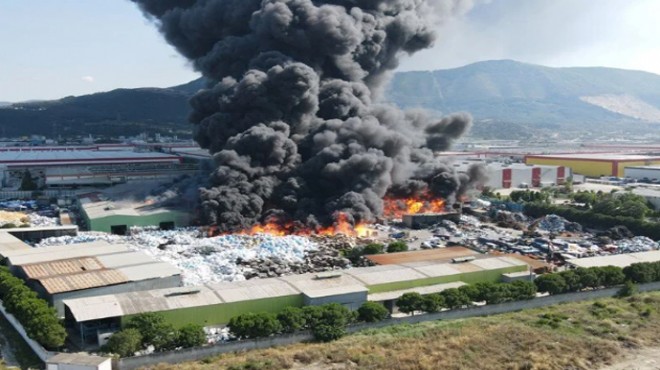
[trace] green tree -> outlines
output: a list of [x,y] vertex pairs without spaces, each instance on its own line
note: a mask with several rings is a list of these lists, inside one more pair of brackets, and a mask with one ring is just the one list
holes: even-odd
[[245,313],[238,316],[231,318],[228,324],[231,333],[240,338],[254,338],[267,337],[281,331],[282,327],[275,315],[268,313]]
[[401,252],[408,251],[408,245],[404,242],[400,241],[396,241],[389,244],[387,248],[387,252],[390,253]]
[[536,278],[534,282],[539,292],[547,292],[552,295],[556,294],[560,294],[566,291],[567,285],[564,279],[558,274],[551,273],[542,275]]
[[177,347],[187,348],[200,346],[206,343],[206,334],[203,327],[200,325],[191,323],[184,326],[180,328],[179,333],[177,340]]
[[381,321],[385,319],[389,316],[389,312],[382,304],[375,302],[365,302],[359,307],[358,312],[358,320],[366,322],[376,322]]
[[420,293],[413,292],[405,293],[395,302],[400,312],[408,314],[414,313],[416,311],[422,311],[422,306],[423,298]]
[[133,354],[141,349],[143,338],[138,329],[131,328],[122,330],[115,333],[109,338],[105,346],[102,348],[103,352],[116,354],[122,357],[128,357],[133,356]]
[[621,298],[626,297],[632,296],[638,292],[638,288],[637,287],[632,281],[628,280],[626,280],[626,281],[617,294],[617,297]]
[[433,313],[438,312],[443,308],[445,304],[443,296],[437,293],[429,294],[422,297],[421,307],[420,307],[422,311],[429,313]]
[[511,301],[527,300],[534,299],[536,296],[537,290],[536,286],[533,282],[521,280],[516,280],[511,283],[507,284],[509,296]]
[[595,271],[599,278],[599,282],[606,287],[618,285],[623,284],[626,278],[621,268],[614,266],[595,267]]
[[19,190],[24,191],[33,191],[38,189],[38,186],[29,170],[26,169],[23,174],[22,176],[21,183]]
[[655,268],[652,264],[648,263],[635,263],[629,266],[628,266],[623,269],[623,273],[627,279],[635,283],[640,283],[640,284],[652,282],[656,280],[656,272]]
[[302,309],[295,307],[290,306],[285,308],[284,310],[277,314],[277,318],[280,323],[282,327],[282,331],[286,333],[292,333],[296,331],[300,330],[304,328],[306,323],[305,315]]
[[172,325],[166,322],[164,316],[159,313],[142,313],[131,318],[126,327],[136,329],[141,333],[143,342],[142,343],[143,346],[153,345],[156,351],[166,351],[176,348],[178,332]]
[[566,270],[558,273],[562,278],[566,284],[564,292],[578,292],[581,288],[581,283],[580,278],[574,271],[570,270]]
[[366,245],[363,249],[363,254],[368,255],[380,254],[384,253],[384,245],[379,243],[373,243]]
[[337,303],[331,303],[320,306],[312,307],[308,306],[302,310],[305,312],[307,324],[316,340],[325,342],[335,340],[346,334],[346,327],[356,319],[355,314],[345,307]]
[[578,277],[580,284],[580,289],[593,288],[597,288],[602,285],[600,281],[599,277],[597,273],[594,269],[590,268],[577,268],[574,272]]
[[461,286],[458,288],[461,292],[469,297],[472,302],[478,302],[483,301],[482,296],[482,291],[479,286],[480,282],[476,284],[469,284]]
[[465,294],[456,288],[448,288],[439,293],[443,298],[445,307],[450,309],[454,309],[469,305],[472,303],[471,299]]

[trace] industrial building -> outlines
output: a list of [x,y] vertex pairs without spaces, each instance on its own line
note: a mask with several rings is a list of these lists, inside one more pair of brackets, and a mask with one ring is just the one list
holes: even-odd
[[660,250],[653,251],[634,253],[592,257],[575,259],[569,259],[566,261],[569,266],[575,268],[582,267],[584,268],[595,267],[614,266],[624,268],[635,263],[656,262],[660,261]]
[[[485,164],[487,180],[483,185],[492,189],[530,187],[540,187],[558,185],[563,184],[566,180],[572,176],[571,169],[565,166],[549,165],[538,165],[515,163],[489,162]],[[473,164],[482,162],[468,161],[464,161],[453,164],[459,172],[465,172]]]
[[656,210],[660,210],[660,187],[650,188],[646,188],[640,187],[632,190],[633,194],[641,196],[645,198],[647,202],[649,202]]
[[626,166],[624,170],[624,175],[626,178],[630,178],[638,180],[655,180],[660,181],[660,166]]
[[148,312],[160,312],[170,324],[177,326],[192,323],[209,326],[226,324],[232,317],[245,312],[278,312],[288,306],[318,305],[336,301],[354,310],[366,301],[380,301],[391,307],[396,299],[406,292],[419,289],[436,292],[451,287],[483,281],[499,281],[504,273],[528,271],[529,266],[516,258],[479,255],[473,259],[460,263],[432,261],[359,268],[320,274],[306,274],[236,282],[206,284],[202,286],[155,290],[71,299],[64,300],[67,327],[73,330],[87,344],[99,344],[112,332],[117,330],[127,323],[133,315]]
[[56,150],[24,151],[0,151],[0,178],[3,187],[18,187],[26,170],[35,178],[38,185],[50,187],[100,185],[108,185],[135,179],[169,177],[176,176],[193,171],[198,167],[193,164],[183,164],[183,158],[175,155],[152,152],[136,152],[124,150],[109,151],[105,150]]
[[5,250],[3,254],[13,274],[25,280],[30,287],[57,309],[58,315],[65,315],[62,300],[74,298],[155,289],[177,287],[182,285],[181,271],[169,264],[157,261],[142,252],[131,251],[126,245],[112,245],[103,241],[70,245],[38,248],[19,248],[12,250]]
[[146,201],[134,201],[129,199],[118,201],[111,200],[101,193],[80,194],[79,203],[82,217],[88,230],[106,232],[121,235],[126,235],[132,226],[156,226],[162,229],[171,229],[188,226],[191,218],[190,213],[186,210],[162,206]]
[[547,165],[562,166],[571,168],[574,173],[592,177],[614,176],[619,177],[624,177],[626,167],[660,165],[660,157],[656,156],[615,154],[607,153],[573,153],[571,154],[528,155],[525,158],[525,163],[535,165]]
[[95,356],[84,353],[59,353],[49,358],[46,362],[46,370],[112,370],[112,359],[108,357]]

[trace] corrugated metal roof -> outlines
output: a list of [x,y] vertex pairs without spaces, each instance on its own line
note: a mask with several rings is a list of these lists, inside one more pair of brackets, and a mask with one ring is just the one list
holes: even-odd
[[40,248],[33,248],[22,250],[9,252],[7,255],[10,265],[21,265],[51,261],[64,259],[77,258],[91,256],[95,257],[103,255],[130,251],[125,245],[113,245],[103,241],[95,241],[97,242],[75,244],[62,246],[56,246]]
[[644,252],[625,254],[607,256],[591,257],[567,260],[567,263],[576,267],[582,267],[613,266],[624,268],[634,263],[649,262],[655,262],[660,261],[660,251],[647,251],[649,252]]
[[47,292],[51,294],[81,290],[124,283],[129,281],[127,277],[119,271],[115,270],[97,270],[73,274],[56,276],[52,277],[37,279]]
[[31,247],[19,239],[10,234],[6,232],[0,232],[0,255],[3,257],[8,257],[6,256],[14,251],[28,250],[33,248]]
[[27,277],[31,279],[44,278],[54,276],[70,274],[103,269],[103,265],[94,257],[84,257],[82,258],[78,258],[41,263],[22,265],[21,268]]
[[[304,294],[310,297],[319,297],[367,291],[369,286],[403,281],[407,281],[439,276],[455,275],[467,270],[478,271],[526,264],[521,261],[507,257],[482,258],[477,261],[497,260],[492,262],[480,262],[478,266],[474,261],[458,264],[433,261],[412,263],[404,265],[386,265],[337,271],[338,276],[325,279],[318,279],[315,274],[294,275],[277,278],[259,279],[237,282],[214,283],[203,286],[153,290],[144,292],[124,293],[102,297],[82,298],[63,301],[78,321],[85,321],[143,313],[195,307],[276,297]],[[116,302],[120,308],[95,311],[100,302]],[[432,291],[436,289],[445,289],[461,282],[428,287]]]
[[279,278],[285,281],[307,296],[312,298],[337,295],[364,292],[369,290],[360,281],[349,275],[337,272],[335,277],[331,277],[318,279],[313,276],[305,275],[293,275]]
[[[153,262],[143,264],[125,267],[116,267],[116,269],[126,276],[131,281],[148,280],[146,279],[162,278],[181,274],[179,269],[168,263],[164,262],[159,262],[151,261]],[[126,263],[130,263],[131,261],[127,259]]]
[[121,162],[128,160],[164,160],[177,161],[179,157],[168,154],[152,152],[112,151],[77,150],[77,151],[7,151],[0,152],[0,163],[11,165],[15,162],[23,162],[28,161],[32,162],[45,161],[88,161],[101,160]]

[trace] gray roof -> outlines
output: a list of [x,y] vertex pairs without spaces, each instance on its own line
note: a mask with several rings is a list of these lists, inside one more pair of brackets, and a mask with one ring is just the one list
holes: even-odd
[[74,151],[8,151],[0,152],[0,163],[8,165],[18,165],[39,162],[55,164],[69,162],[96,162],[105,163],[135,161],[177,161],[179,157],[168,154],[152,152],[112,151],[76,150]]
[[635,263],[650,262],[655,262],[660,261],[660,251],[656,250],[657,251],[652,251],[635,253],[593,257],[572,259],[565,261],[569,264],[575,267],[583,267],[614,266],[623,268]]
[[416,292],[420,294],[424,295],[441,292],[447,289],[454,288],[458,288],[462,286],[467,284],[463,282],[459,281],[457,282],[447,283],[415,288],[391,291],[387,292],[371,294],[368,295],[368,301],[383,302],[381,301],[392,300],[400,298],[403,294],[408,293]]
[[[453,264],[442,261],[416,262],[403,265],[386,265],[337,271],[327,274],[307,274],[234,282],[213,283],[200,286],[165,289],[73,299],[63,301],[78,322],[130,315],[146,312],[166,311],[182,308],[188,308],[227,303],[304,294],[311,298],[326,297],[368,291],[369,286],[393,282],[407,281],[440,276],[454,275],[466,272],[489,270],[517,266],[526,266],[524,262],[510,257],[488,257],[478,260],[457,264]],[[430,292],[455,286],[456,282],[451,285],[443,284],[428,288]]]

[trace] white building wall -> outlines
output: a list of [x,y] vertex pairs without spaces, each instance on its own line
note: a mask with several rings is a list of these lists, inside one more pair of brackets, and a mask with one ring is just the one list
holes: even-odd
[[640,168],[628,167],[624,169],[624,176],[639,180],[644,178],[651,179],[660,179],[660,168]]
[[512,167],[512,180],[511,187],[514,188],[520,187],[520,185],[524,183],[531,187],[532,185],[532,166],[526,167],[525,168],[521,167]]
[[557,182],[558,171],[558,167],[554,166],[540,166],[541,168],[541,183],[544,184],[556,184]]
[[502,179],[503,177],[502,168],[498,166],[497,167],[489,166],[487,168],[488,180],[486,184],[489,188],[494,189],[498,189],[502,188]]

